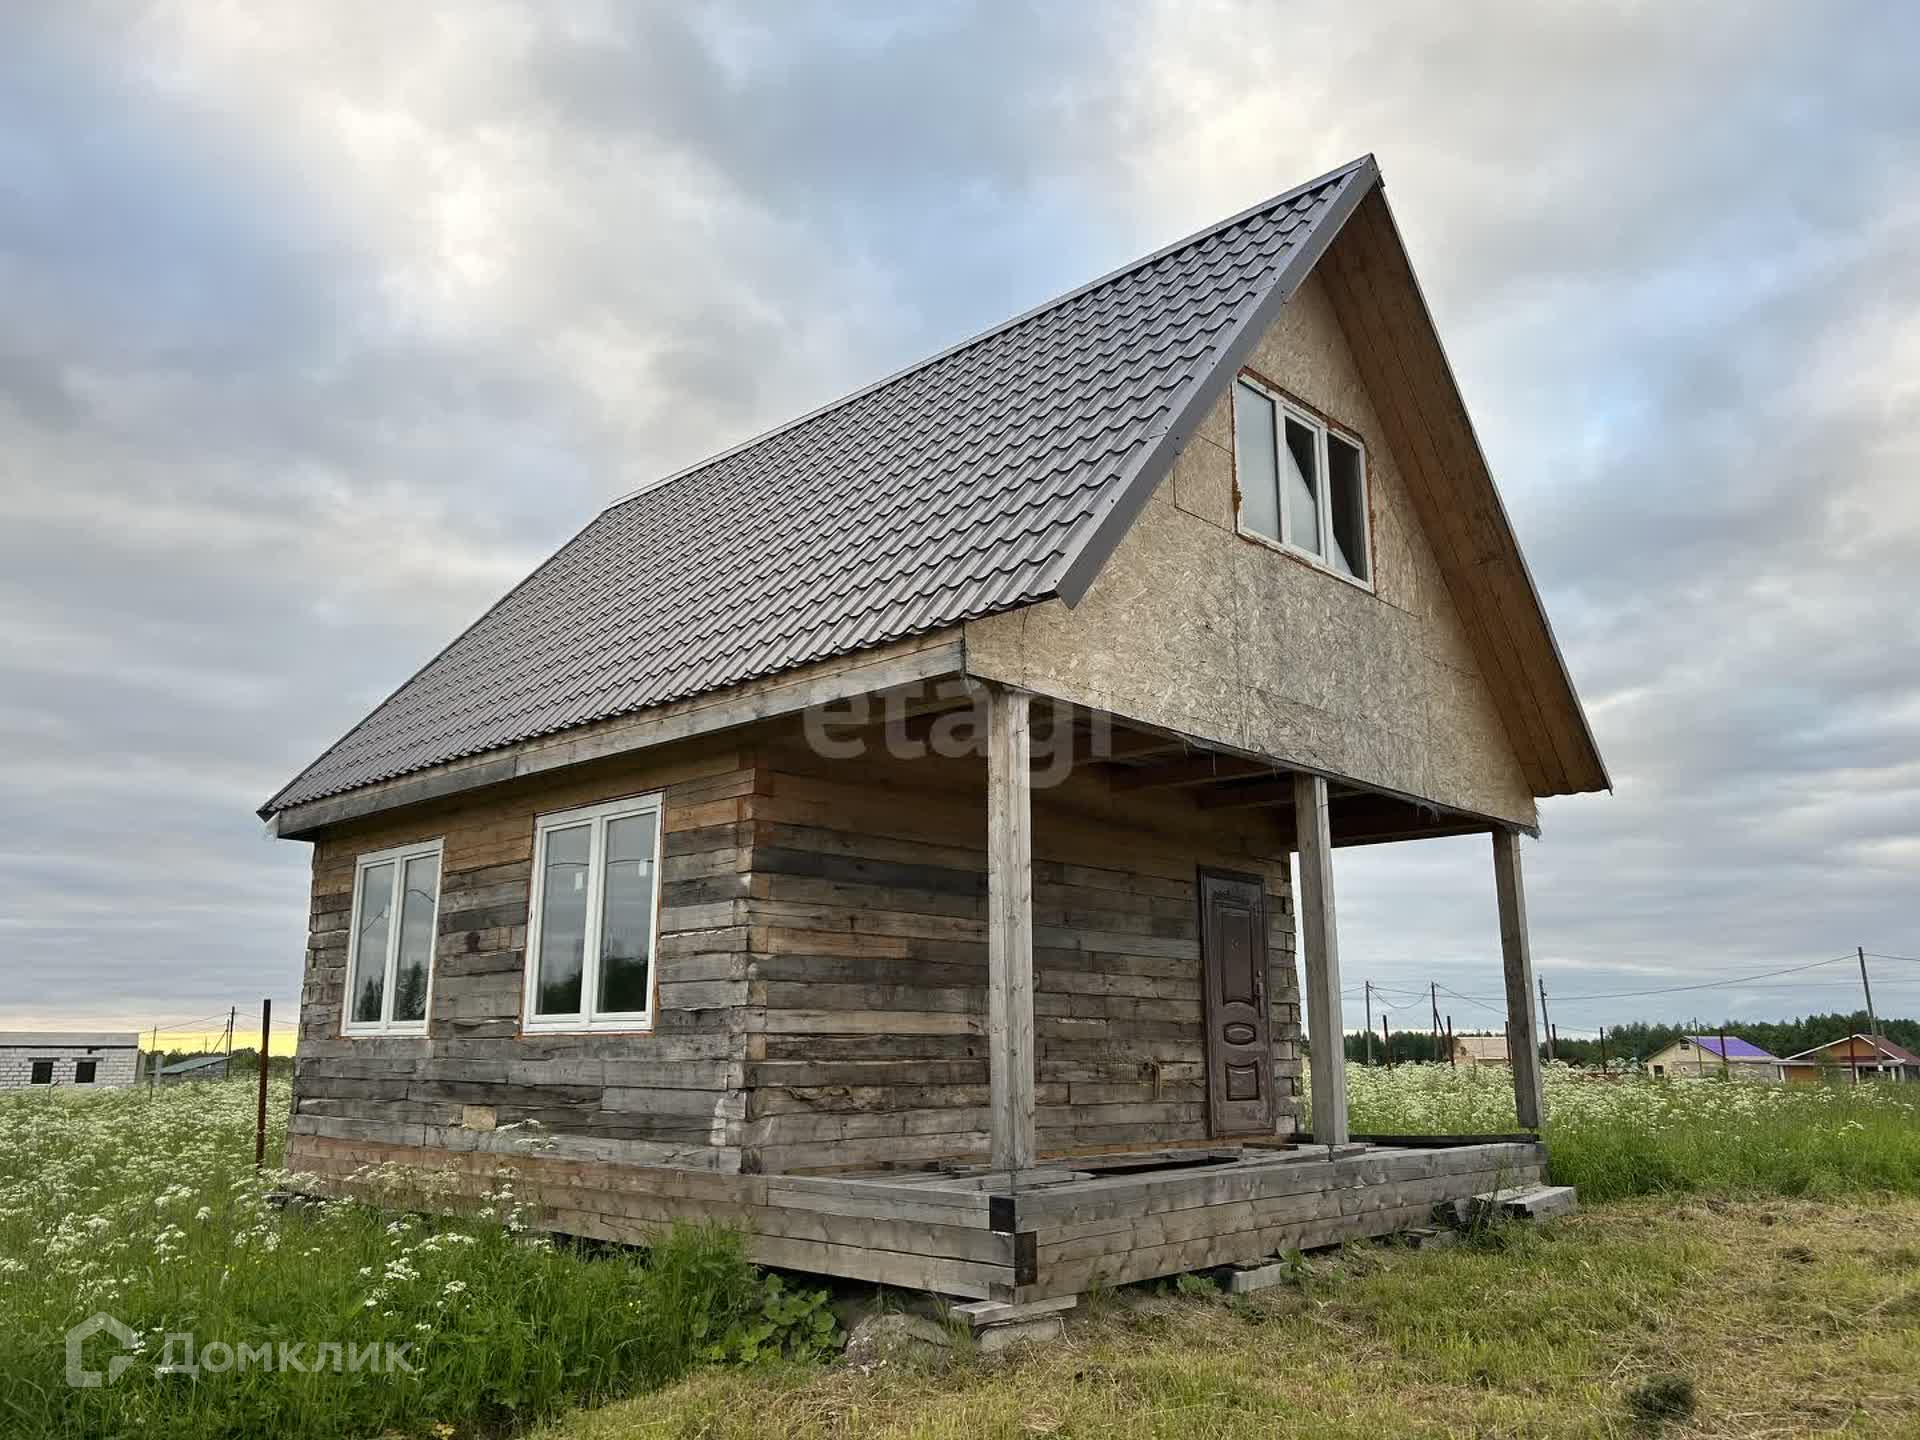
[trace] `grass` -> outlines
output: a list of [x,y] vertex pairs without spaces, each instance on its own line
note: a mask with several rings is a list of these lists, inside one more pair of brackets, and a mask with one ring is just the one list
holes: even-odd
[[[45,1436],[448,1435],[519,1429],[567,1406],[646,1391],[713,1359],[751,1357],[815,1337],[823,1299],[777,1289],[745,1263],[738,1235],[680,1229],[641,1256],[618,1252],[597,1258],[526,1236],[512,1187],[503,1181],[485,1213],[436,1221],[341,1202],[276,1211],[266,1195],[287,1176],[253,1171],[253,1093],[244,1083],[211,1083],[147,1091],[18,1094],[0,1102],[0,1434]],[[99,1311],[137,1331],[136,1363],[111,1385],[74,1389],[66,1383],[64,1332]],[[155,1363],[188,1354],[169,1334],[192,1334],[204,1365],[200,1376],[156,1373]],[[120,1349],[106,1334],[92,1340],[85,1362],[99,1370]],[[270,1097],[269,1113],[283,1122],[289,1103],[284,1086]],[[405,1348],[405,1365],[388,1364],[388,1345]]]
[[978,1440],[1044,1435],[1211,1440],[1252,1435],[1317,1437],[1442,1436],[1909,1436],[1920,1433],[1920,1201],[1885,1198],[1870,1202],[1752,1201],[1682,1206],[1640,1199],[1552,1223],[1541,1231],[1501,1230],[1495,1243],[1433,1251],[1362,1245],[1306,1262],[1302,1282],[1244,1299],[1196,1298],[1171,1285],[1104,1296],[1062,1341],[1005,1356],[967,1356],[943,1376],[814,1368],[702,1373],[645,1399],[566,1416],[542,1440],[732,1440],[771,1435],[827,1440]]
[[[503,1182],[486,1212],[432,1222],[406,1212],[419,1197],[400,1190],[385,1212],[343,1202],[276,1211],[266,1195],[291,1177],[252,1169],[253,1092],[243,1083],[0,1097],[0,1434],[54,1436],[480,1437],[541,1432],[556,1440],[785,1434],[828,1437],[1361,1435],[1920,1435],[1920,1095],[1889,1087],[1802,1090],[1704,1081],[1586,1081],[1549,1069],[1553,1172],[1602,1207],[1539,1232],[1501,1228],[1440,1253],[1363,1246],[1296,1265],[1297,1283],[1253,1299],[1224,1300],[1192,1281],[1095,1297],[1061,1344],[1010,1358],[970,1354],[946,1375],[858,1374],[808,1361],[831,1335],[822,1295],[757,1274],[727,1232],[679,1230],[643,1256],[557,1247],[526,1234],[520,1201]],[[1414,1067],[1348,1072],[1355,1130],[1470,1133],[1511,1129],[1513,1100],[1504,1074]],[[112,1384],[74,1390],[65,1383],[64,1332],[98,1310],[138,1331],[138,1363]],[[194,1377],[153,1372],[171,1334],[190,1333],[227,1363]],[[349,1366],[347,1360],[406,1345],[409,1370]],[[278,1156],[288,1094],[274,1087],[270,1155]],[[86,1361],[103,1367],[115,1345],[96,1335]],[[285,1343],[308,1369],[264,1364]]]
[[[1698,1192],[1809,1197],[1892,1192],[1920,1194],[1920,1087],[1884,1084],[1790,1086],[1705,1079],[1652,1080],[1630,1075],[1599,1080],[1557,1064],[1546,1067],[1548,1110],[1547,1140],[1554,1183],[1576,1185],[1588,1203],[1639,1195]],[[1351,1124],[1356,1133],[1499,1133],[1515,1126],[1511,1080],[1504,1070],[1412,1065],[1389,1069],[1349,1066],[1347,1076]]]

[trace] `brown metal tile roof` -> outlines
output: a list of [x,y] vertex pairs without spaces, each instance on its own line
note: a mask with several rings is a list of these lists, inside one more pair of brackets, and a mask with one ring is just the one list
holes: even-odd
[[1239,341],[1252,342],[1379,174],[1370,156],[1279,196],[832,404],[614,503],[266,804],[261,815],[492,750],[1062,594],[1077,599],[1234,367],[1220,364]]

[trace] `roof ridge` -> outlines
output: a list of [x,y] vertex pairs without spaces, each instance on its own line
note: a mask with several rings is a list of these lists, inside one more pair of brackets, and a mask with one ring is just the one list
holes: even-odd
[[602,508],[603,514],[833,412],[1090,293],[1315,190],[1331,185],[1374,162],[1370,151],[1309,180],[1271,196],[998,323],[786,421],[621,494]]

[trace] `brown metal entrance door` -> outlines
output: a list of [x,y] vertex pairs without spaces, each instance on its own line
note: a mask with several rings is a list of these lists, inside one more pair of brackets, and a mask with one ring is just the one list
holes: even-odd
[[1209,1123],[1214,1135],[1273,1132],[1275,1112],[1267,987],[1268,951],[1264,885],[1258,876],[1201,869],[1199,873],[1200,917]]

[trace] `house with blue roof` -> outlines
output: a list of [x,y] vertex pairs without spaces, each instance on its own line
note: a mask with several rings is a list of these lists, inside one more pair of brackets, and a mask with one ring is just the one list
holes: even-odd
[[1651,1057],[1646,1061],[1648,1073],[1655,1078],[1720,1077],[1736,1080],[1780,1082],[1784,1077],[1782,1059],[1739,1037],[1720,1035],[1686,1035]]

